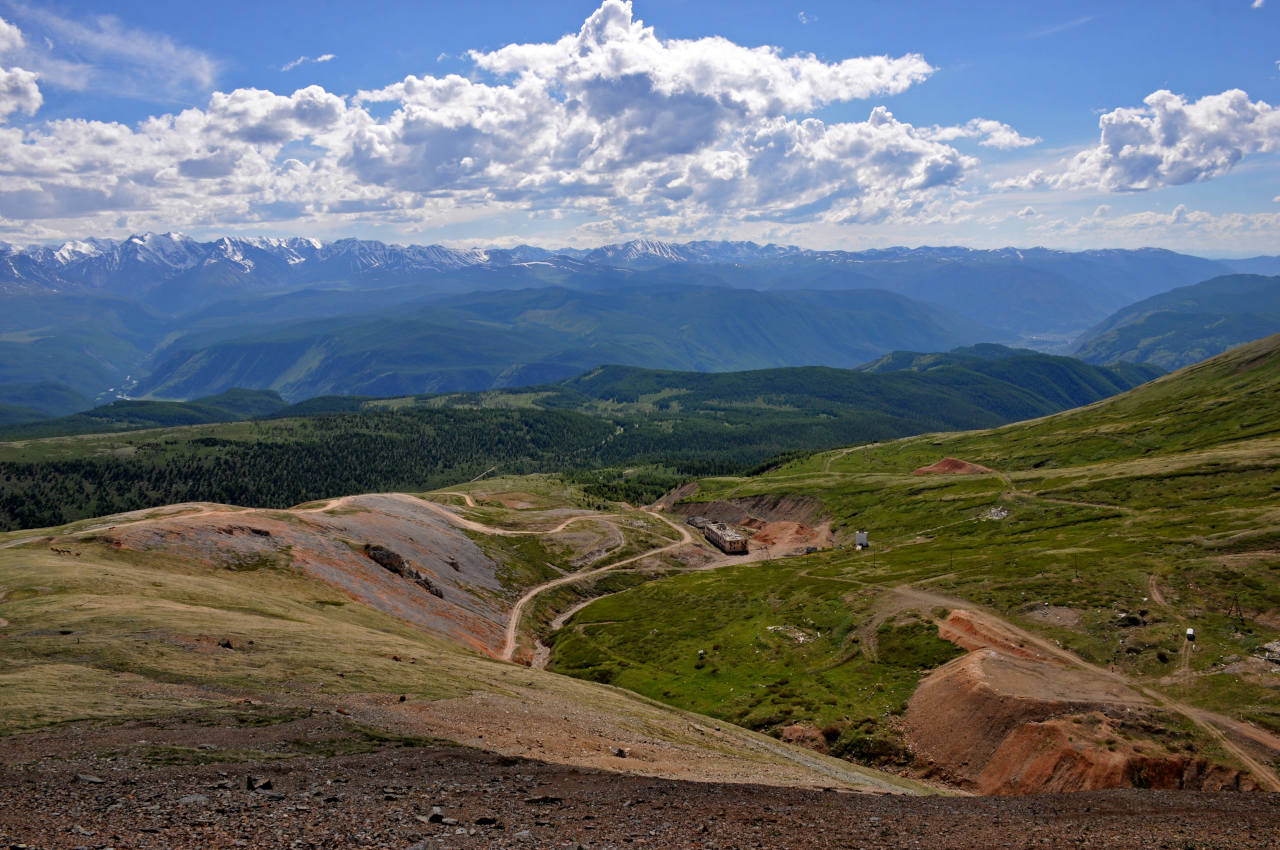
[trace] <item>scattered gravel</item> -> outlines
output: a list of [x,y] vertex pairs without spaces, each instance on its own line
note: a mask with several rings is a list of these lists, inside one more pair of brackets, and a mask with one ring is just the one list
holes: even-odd
[[233,718],[84,725],[0,739],[0,848],[411,848],[750,848],[1045,847],[1274,848],[1280,831],[1280,794],[1117,791],[1015,798],[917,797],[655,779],[501,756],[458,746],[376,740],[335,715],[316,715],[265,726],[238,725]]

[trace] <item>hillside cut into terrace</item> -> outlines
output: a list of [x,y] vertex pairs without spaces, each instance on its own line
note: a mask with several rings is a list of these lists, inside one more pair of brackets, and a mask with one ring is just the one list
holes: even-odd
[[907,722],[913,747],[933,764],[934,775],[983,794],[1047,793],[1129,787],[1201,790],[1258,790],[1249,774],[1189,754],[1171,751],[1149,733],[1163,724],[1149,700],[1125,685],[1050,662],[1013,657],[993,649],[980,649],[943,666],[924,680],[910,701]]
[[671,512],[684,517],[700,516],[711,522],[722,523],[749,529],[748,551],[758,556],[777,557],[802,553],[809,549],[826,549],[834,545],[835,539],[830,522],[823,517],[821,501],[804,497],[763,495],[737,499],[702,502],[682,500],[696,493],[696,487],[685,487],[671,493],[661,501]]

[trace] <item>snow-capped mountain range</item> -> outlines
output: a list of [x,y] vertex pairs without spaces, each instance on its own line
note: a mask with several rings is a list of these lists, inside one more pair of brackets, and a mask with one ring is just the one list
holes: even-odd
[[177,233],[147,233],[122,240],[90,239],[67,242],[57,247],[38,246],[22,249],[0,246],[0,285],[50,288],[101,289],[128,295],[180,277],[218,278],[225,284],[252,280],[264,286],[367,275],[443,271],[484,264],[490,260],[482,251],[460,251],[439,246],[396,246],[374,241],[347,239],[327,243],[307,238],[221,238],[205,243]]
[[311,238],[265,238],[225,237],[203,242],[179,233],[146,233],[121,240],[93,238],[65,242],[61,245],[19,248],[0,242],[0,291],[101,291],[133,296],[174,280],[198,281],[227,288],[275,289],[331,281],[348,283],[400,281],[463,270],[542,266],[576,273],[588,268],[642,270],[668,265],[749,265],[799,258],[823,265],[859,265],[909,262],[950,263],[1044,261],[1059,257],[1104,257],[1109,254],[1148,253],[1095,251],[1075,253],[1043,249],[889,248],[857,252],[808,250],[792,246],[760,245],[750,242],[696,241],[679,244],[643,239],[589,249],[550,250],[534,247],[453,249],[439,245],[399,245],[353,238],[327,242]]
[[584,265],[634,268],[685,262],[719,262],[784,254],[800,250],[757,246],[750,243],[692,243],[682,246],[643,240],[589,250],[552,251],[528,246],[460,250],[437,245],[397,245],[368,240],[346,239],[328,242],[307,238],[249,238],[227,237],[202,242],[179,233],[147,233],[120,240],[91,238],[50,246],[17,248],[0,242],[0,289],[5,291],[96,290],[133,296],[175,279],[198,280],[231,288],[280,288],[326,281],[394,281],[473,268],[502,268],[534,264],[578,272]]
[[132,299],[165,314],[185,313],[219,301],[311,289],[368,290],[409,287],[421,297],[477,291],[557,286],[590,291],[651,284],[790,290],[882,289],[959,311],[979,323],[1027,333],[1084,327],[1124,305],[1165,290],[1234,272],[1229,264],[1157,249],[1068,252],[1042,248],[981,250],[961,247],[884,248],[857,252],[808,250],[799,247],[723,241],[666,242],[644,239],[586,249],[550,250],[534,247],[456,249],[437,245],[399,245],[360,239],[264,238],[224,237],[205,242],[177,233],[148,233],[121,240],[89,238],[51,246],[16,248],[0,243],[0,294],[73,294]]

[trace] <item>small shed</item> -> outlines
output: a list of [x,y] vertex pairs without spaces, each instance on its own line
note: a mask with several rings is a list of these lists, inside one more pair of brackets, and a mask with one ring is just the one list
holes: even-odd
[[863,530],[855,531],[855,538],[854,540],[855,548],[860,549],[869,548],[869,536],[867,531]]
[[1195,642],[1196,638],[1194,628],[1186,628],[1186,640],[1189,642]]
[[689,526],[700,529],[704,528],[707,525],[708,521],[705,517],[694,515],[696,516],[690,516],[686,521]]

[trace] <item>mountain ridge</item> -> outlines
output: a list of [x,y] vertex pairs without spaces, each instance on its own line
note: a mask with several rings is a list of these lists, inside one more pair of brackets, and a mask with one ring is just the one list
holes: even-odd
[[223,237],[203,242],[179,233],[145,233],[118,240],[92,237],[67,241],[57,247],[0,245],[0,292],[36,288],[99,289],[133,295],[143,286],[136,276],[160,274],[165,284],[181,278],[223,279],[224,284],[258,277],[264,285],[289,286],[360,276],[382,281],[473,268],[499,268],[535,264],[576,271],[584,265],[644,271],[668,264],[741,266],[800,260],[828,265],[860,266],[917,261],[940,263],[1061,263],[1070,258],[1092,263],[1134,258],[1143,260],[1183,258],[1203,270],[1233,271],[1229,264],[1155,248],[1064,251],[1040,247],[981,249],[952,246],[889,247],[859,251],[806,249],[795,246],[747,242],[701,240],[677,243],[642,238],[588,249],[548,249],[525,245],[508,248],[451,248],[441,245],[403,245],[351,238],[326,241],[311,238]]
[[1280,331],[1280,276],[1233,274],[1170,290],[1128,306],[1087,331],[1076,343],[1074,353],[1085,361],[1099,364],[1123,360],[1149,362],[1167,369],[1175,369],[1218,354],[1236,346]]

